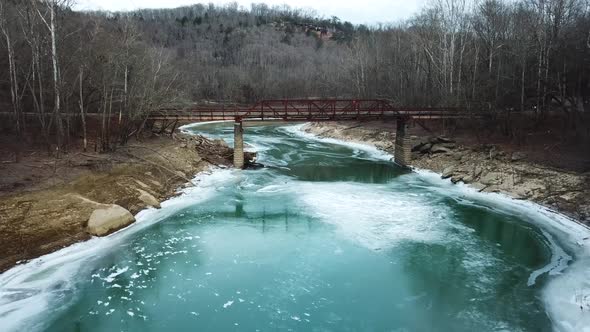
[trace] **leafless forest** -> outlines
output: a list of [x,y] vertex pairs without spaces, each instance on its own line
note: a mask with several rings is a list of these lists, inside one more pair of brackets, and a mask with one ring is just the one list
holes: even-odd
[[590,0],[531,0],[503,1],[433,0],[415,17],[395,24],[371,26],[355,25],[335,17],[326,19],[311,11],[258,4],[251,7],[202,5],[166,10],[141,10],[127,13],[73,12],[69,0],[1,0],[0,5],[0,110],[3,114],[0,130],[21,137],[33,134],[40,144],[66,149],[72,140],[83,141],[86,150],[91,139],[99,150],[111,150],[139,131],[147,112],[169,105],[184,105],[205,100],[248,103],[264,98],[331,97],[386,98],[399,105],[444,106],[465,107],[492,117],[525,112],[535,121],[557,115],[564,119],[564,130],[588,136],[587,116],[590,94]]

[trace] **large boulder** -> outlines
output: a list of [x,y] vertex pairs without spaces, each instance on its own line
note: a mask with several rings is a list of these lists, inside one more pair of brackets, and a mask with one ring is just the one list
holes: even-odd
[[437,138],[440,143],[455,143],[455,140],[452,139],[444,136],[438,136]]
[[449,166],[444,169],[441,177],[444,179],[446,179],[452,177],[455,171],[455,167],[453,166]]
[[473,182],[474,180],[473,176],[469,175],[462,177],[462,181],[466,184],[469,184]]
[[90,234],[97,236],[104,236],[129,225],[135,221],[134,216],[126,209],[118,205],[111,205],[107,207],[94,210],[89,219],[87,229]]
[[429,153],[433,145],[430,143],[425,143],[420,147],[418,151],[421,153],[426,154],[424,153]]
[[148,206],[149,206],[156,208],[160,208],[160,202],[151,194],[141,189],[137,189],[140,195],[139,195],[138,199]]
[[451,182],[454,184],[456,184],[463,180],[465,176],[465,174],[457,174],[451,177]]
[[450,149],[443,146],[437,145],[436,145],[432,147],[431,152],[434,153],[450,153],[451,151]]

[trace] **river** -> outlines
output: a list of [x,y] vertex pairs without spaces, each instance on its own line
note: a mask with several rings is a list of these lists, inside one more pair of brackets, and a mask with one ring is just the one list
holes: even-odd
[[[463,186],[455,186],[431,173],[402,170],[388,160],[392,157],[369,147],[316,138],[302,133],[297,126],[246,127],[245,140],[257,149],[263,169],[242,171],[219,169],[195,177],[195,187],[183,190],[183,195],[162,204],[162,209],[142,211],[137,217],[138,223],[111,236],[82,243],[15,268],[0,276],[0,325],[7,330],[82,331],[275,331],[523,331],[580,330],[587,327],[588,264],[587,229],[530,203],[515,201],[501,196],[478,193]],[[185,127],[185,130],[232,141],[232,126],[222,123]]]

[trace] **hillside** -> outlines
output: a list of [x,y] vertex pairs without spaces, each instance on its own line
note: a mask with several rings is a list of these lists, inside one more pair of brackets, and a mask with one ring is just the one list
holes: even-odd
[[[0,48],[0,67],[8,69],[0,72],[0,103],[8,120],[2,122],[1,132],[33,137],[38,143],[65,149],[80,139],[97,141],[98,150],[109,151],[126,142],[130,135],[141,132],[148,111],[171,105],[186,105],[204,100],[247,103],[270,98],[344,97],[349,98],[388,98],[398,105],[464,107],[487,116],[484,128],[494,128],[517,143],[526,141],[527,132],[509,117],[513,112],[528,113],[536,129],[547,128],[567,141],[585,141],[589,137],[587,109],[590,98],[590,11],[582,0],[508,1],[488,0],[476,4],[462,1],[432,1],[416,16],[396,25],[370,27],[353,25],[336,17],[325,19],[310,11],[260,4],[251,7],[200,5],[170,9],[155,9],[121,13],[72,11],[65,0],[5,2],[0,9],[0,27],[4,48]],[[89,127],[88,113],[100,114],[103,118]],[[561,119],[558,125],[548,119],[555,116]]]

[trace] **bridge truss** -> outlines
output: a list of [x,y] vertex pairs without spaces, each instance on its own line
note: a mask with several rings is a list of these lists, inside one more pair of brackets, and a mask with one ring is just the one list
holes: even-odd
[[394,107],[389,101],[381,99],[285,99],[281,100],[267,100],[261,101],[250,107],[230,106],[203,106],[180,109],[176,108],[170,108],[153,111],[148,118],[155,120],[173,120],[198,122],[217,121],[242,120],[283,121],[363,121],[395,119],[421,119],[454,118],[468,117],[470,114],[463,110],[456,108],[420,108]]

